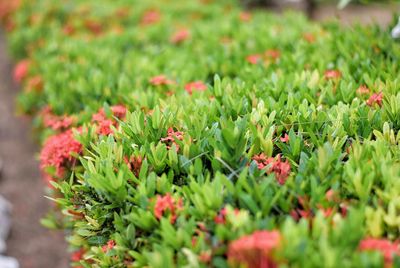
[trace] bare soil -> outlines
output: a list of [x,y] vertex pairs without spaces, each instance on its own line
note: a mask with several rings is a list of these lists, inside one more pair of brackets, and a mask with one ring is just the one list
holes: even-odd
[[7,255],[17,258],[22,268],[60,268],[69,267],[67,249],[63,233],[47,230],[38,223],[52,205],[50,201],[44,198],[44,184],[41,177],[35,155],[39,150],[32,138],[29,119],[20,118],[15,116],[15,98],[19,88],[13,83],[11,74],[12,64],[6,52],[4,35],[0,32],[0,158],[4,163],[0,187],[0,193],[13,204],[12,220],[13,224],[11,236],[7,242],[8,248]]

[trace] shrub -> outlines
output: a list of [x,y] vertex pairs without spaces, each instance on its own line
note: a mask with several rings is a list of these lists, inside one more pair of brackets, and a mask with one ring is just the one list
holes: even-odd
[[43,221],[46,226],[68,229],[73,265],[87,267],[224,267],[228,266],[291,267],[380,267],[398,264],[400,221],[398,216],[400,187],[399,140],[399,47],[386,32],[377,27],[344,29],[333,23],[321,25],[309,22],[301,15],[289,13],[282,17],[258,11],[243,13],[234,0],[202,1],[162,1],[106,0],[100,5],[94,0],[60,2],[39,0],[24,2],[6,21],[14,26],[8,37],[11,50],[22,62],[17,65],[15,76],[25,90],[19,98],[20,110],[33,115],[44,146],[41,155],[43,171],[51,183],[49,191],[65,217],[60,221],[50,218]]

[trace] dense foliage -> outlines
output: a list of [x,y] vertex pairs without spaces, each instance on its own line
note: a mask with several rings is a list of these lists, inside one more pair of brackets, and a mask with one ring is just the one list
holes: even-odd
[[297,14],[275,15],[260,11],[242,12],[235,0],[146,0],[84,0],[57,1],[38,0],[21,2],[16,12],[3,12],[11,51],[20,61],[15,68],[14,79],[22,84],[24,90],[19,99],[21,111],[34,115],[43,146],[40,156],[42,170],[49,185],[49,192],[64,215],[62,220],[48,218],[42,222],[49,227],[61,227],[68,230],[73,266],[92,267],[377,267],[399,266],[400,204],[400,89],[399,67],[400,47],[379,27],[343,29],[334,23],[317,25]]

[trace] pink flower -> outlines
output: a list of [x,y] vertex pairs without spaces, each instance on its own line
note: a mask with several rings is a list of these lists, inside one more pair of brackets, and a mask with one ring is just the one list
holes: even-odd
[[249,62],[249,63],[254,65],[259,63],[262,59],[262,56],[259,54],[252,54],[254,55],[250,55],[246,57],[246,61]]
[[284,133],[286,134],[282,137],[280,137],[280,141],[285,143],[289,142],[289,137],[287,133]]
[[371,96],[366,102],[367,105],[372,107],[373,106],[376,104],[380,107],[382,107],[383,96],[383,92],[378,92],[380,93],[375,93],[372,95]]
[[53,114],[50,107],[47,107],[42,110],[41,114],[42,114],[44,126],[47,128],[50,128],[56,131],[61,131],[66,130],[72,126],[74,122],[74,118],[73,117],[64,115],[65,116],[58,116]]
[[363,85],[362,85],[357,89],[357,93],[361,95],[368,94],[369,94],[370,91],[367,86]]
[[167,133],[167,137],[163,138],[161,138],[161,141],[167,144],[167,149],[171,149],[173,144],[175,145],[176,149],[176,151],[179,151],[180,148],[176,141],[177,140],[183,140],[183,132],[179,131],[174,131],[173,127],[169,128]]
[[87,252],[82,248],[72,253],[71,258],[72,262],[78,262],[82,260],[84,255]]
[[324,75],[325,77],[325,79],[330,80],[337,79],[341,78],[341,74],[342,75],[340,71],[338,70],[327,70]]
[[170,193],[167,193],[167,194],[163,196],[157,195],[156,202],[156,203],[154,207],[154,213],[155,217],[159,220],[164,216],[165,212],[169,211],[170,213],[170,221],[172,224],[175,223],[177,216],[177,212],[182,209],[182,199],[177,200],[172,197]]
[[196,82],[191,82],[185,85],[185,89],[190,95],[194,92],[192,91],[204,91],[208,88],[207,87],[202,81],[194,81]]
[[[98,113],[97,113],[92,116],[92,122],[94,122],[97,126],[97,134],[107,136],[113,133],[112,132],[111,126],[117,127],[118,125],[117,121],[111,118],[111,119],[107,118],[106,114],[103,108],[101,108]],[[125,106],[121,105],[117,105],[109,107],[113,116],[114,116],[121,120],[125,118],[127,110]]]
[[280,156],[276,157],[278,158],[276,159],[272,157],[267,158],[262,152],[262,154],[254,156],[252,159],[256,162],[259,169],[262,169],[266,167],[269,167],[268,173],[275,173],[275,176],[279,184],[283,185],[286,181],[287,177],[289,176],[291,171],[291,167],[288,161],[282,162]]
[[20,83],[28,76],[29,69],[31,62],[30,64],[30,60],[26,59],[17,63],[17,64],[14,69],[14,75],[13,73],[14,80],[15,82]]
[[144,25],[151,25],[156,23],[160,21],[161,17],[161,15],[159,11],[157,10],[149,10],[144,13],[142,18],[141,20],[141,24]]
[[249,22],[252,18],[252,14],[249,12],[241,12],[239,15],[239,19],[243,22]]
[[270,49],[268,50],[264,53],[264,54],[267,59],[277,60],[279,59],[281,54],[279,50],[275,49]]
[[229,244],[227,254],[228,258],[228,262],[234,265],[242,265],[249,268],[272,268],[279,267],[274,257],[275,251],[279,249],[281,242],[281,236],[279,231],[257,231],[250,235],[244,236],[234,241]]
[[361,241],[359,245],[359,249],[362,251],[377,251],[381,253],[383,255],[385,263],[387,266],[391,266],[395,255],[400,256],[400,249],[399,242],[392,242],[386,239],[365,238]]
[[[45,141],[45,142],[40,154],[40,166],[43,171],[49,167],[54,167],[56,176],[63,177],[65,168],[73,164],[75,159],[72,155],[72,153],[80,154],[82,150],[82,146],[79,142],[74,139],[72,130],[68,130],[64,132],[50,137]],[[48,177],[48,179],[53,180],[53,178]]]
[[179,44],[187,40],[190,36],[190,31],[187,29],[182,29],[176,32],[171,36],[170,41],[174,44]]
[[154,85],[152,86],[156,86],[169,85],[174,84],[174,82],[166,77],[165,75],[159,75],[150,79],[150,84]]
[[106,245],[102,246],[102,250],[104,253],[108,252],[108,251],[113,249],[116,245],[115,241],[113,240],[109,240]]

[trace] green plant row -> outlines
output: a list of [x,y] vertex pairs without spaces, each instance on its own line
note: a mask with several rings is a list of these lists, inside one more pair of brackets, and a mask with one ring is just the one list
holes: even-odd
[[40,165],[49,187],[49,195],[56,203],[62,217],[52,212],[42,223],[48,227],[65,229],[72,253],[71,264],[77,267],[399,267],[400,203],[400,115],[399,44],[392,40],[388,32],[377,27],[342,28],[336,23],[316,24],[295,13],[276,15],[261,11],[243,12],[236,1],[120,0],[78,0],[62,1],[38,0],[21,2],[14,11],[4,12],[2,20],[8,31],[10,50],[19,61],[13,76],[24,87],[19,99],[20,111],[32,115],[41,141]]

